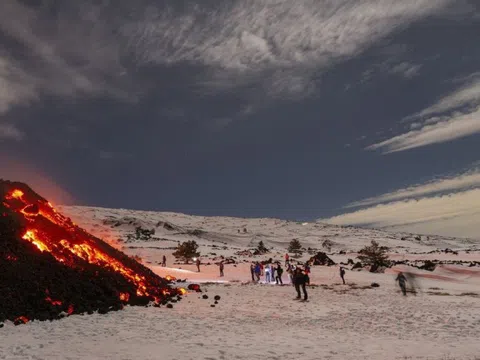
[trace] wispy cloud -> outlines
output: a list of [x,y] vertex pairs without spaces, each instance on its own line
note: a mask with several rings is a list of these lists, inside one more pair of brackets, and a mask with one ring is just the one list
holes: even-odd
[[368,146],[366,150],[375,150],[379,149],[386,153],[391,153],[415,148],[433,144],[446,142],[475,134],[480,133],[480,79],[475,79],[429,107],[413,115],[408,117],[408,120],[415,120],[417,121],[409,125],[409,131],[378,143]]
[[[22,47],[18,52],[0,51],[0,111],[5,112],[12,106],[28,103],[40,94],[75,96],[87,94],[114,96],[129,100],[138,92],[131,88],[135,78],[131,73],[137,67],[145,65],[165,65],[188,63],[206,67],[198,82],[204,86],[214,87],[242,86],[254,83],[263,91],[273,96],[308,94],[315,86],[319,71],[345,59],[352,57],[397,29],[419,19],[441,11],[455,0],[360,0],[237,0],[226,2],[193,1],[182,7],[175,1],[154,2],[140,0],[131,5],[129,1],[109,2],[96,2],[87,0],[75,3],[40,1],[39,6],[28,6],[18,0],[3,0],[0,6],[0,34]],[[53,5],[57,16],[51,17]]]
[[465,78],[468,82],[451,94],[441,99],[431,106],[407,118],[412,119],[419,118],[436,114],[440,114],[446,112],[466,106],[476,105],[480,103],[480,73],[475,73]]
[[480,188],[437,197],[428,197],[415,200],[400,201],[376,206],[322,220],[325,222],[340,225],[347,225],[366,226],[378,228],[388,228],[413,232],[418,232],[452,236],[479,238],[480,226],[478,219],[480,215]]
[[480,224],[478,220],[480,213],[480,169],[477,168],[462,174],[410,187],[350,204],[346,207],[368,206],[366,208],[336,216],[322,221],[339,225],[348,225],[365,226],[415,232],[453,236],[480,238]]
[[79,4],[68,11],[60,6],[57,17],[48,16],[51,4],[45,2],[39,7],[30,7],[17,0],[4,0],[0,6],[0,34],[5,39],[9,39],[11,44],[9,48],[0,48],[0,112],[6,112],[11,106],[28,103],[40,94],[51,94],[65,96],[75,96],[81,94],[96,94],[126,97],[125,92],[118,84],[123,68],[119,63],[119,45],[108,26],[99,21],[101,5]]
[[397,152],[420,147],[437,143],[441,143],[450,141],[478,133],[480,133],[480,107],[473,112],[465,114],[456,114],[442,121],[437,122],[432,125],[426,125],[417,130],[413,130],[367,147],[368,150],[382,149],[385,154]]
[[24,137],[24,133],[22,132],[12,124],[4,123],[0,123],[0,142],[2,139],[6,139],[19,141],[23,139]]
[[406,78],[411,78],[419,74],[420,68],[421,70],[422,65],[409,63],[410,62],[402,62],[400,63],[395,65],[391,68],[389,72],[394,74],[398,74],[401,75]]
[[[451,2],[447,0],[435,1],[422,0],[418,1],[368,0],[359,1],[343,0],[327,1],[307,0],[299,1],[277,0],[241,0],[213,8],[207,5],[191,7],[183,14],[171,11],[151,14],[150,18],[141,20],[124,28],[127,33],[132,34],[131,45],[143,61],[149,63],[172,63],[183,61],[198,63],[210,66],[224,75],[249,75],[266,77],[265,87],[276,93],[298,93],[310,89],[317,70],[357,54],[376,41],[386,36],[399,27],[440,10]],[[219,81],[222,86],[230,82]]]
[[352,203],[345,207],[348,208],[364,206],[400,200],[447,192],[453,192],[475,188],[480,188],[480,168],[458,175],[436,180],[423,184],[413,186],[386,194]]

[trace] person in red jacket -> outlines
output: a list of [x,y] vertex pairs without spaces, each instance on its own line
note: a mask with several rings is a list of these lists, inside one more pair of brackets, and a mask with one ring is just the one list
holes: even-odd
[[289,262],[289,255],[287,252],[285,255],[285,266],[287,266]]

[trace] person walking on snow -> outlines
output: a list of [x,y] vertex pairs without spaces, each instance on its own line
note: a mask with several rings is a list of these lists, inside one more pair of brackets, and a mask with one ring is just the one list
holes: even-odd
[[406,283],[405,283],[407,280],[405,276],[404,276],[402,272],[400,272],[395,280],[399,282],[399,285],[404,296],[406,296]]
[[252,281],[253,283],[255,280],[255,265],[253,262],[250,266],[250,269]]
[[289,255],[287,252],[285,255],[285,264],[286,268],[289,263]]
[[296,299],[301,299],[301,296],[300,287],[302,291],[304,296],[303,301],[307,301],[308,299],[308,294],[306,290],[306,285],[307,281],[306,276],[299,267],[295,271],[293,278],[295,289],[297,293],[297,295]]
[[197,272],[200,272],[200,265],[201,263],[199,258],[197,258],[196,261]]
[[162,267],[166,267],[166,257],[167,256],[163,255],[162,260]]
[[342,280],[344,285],[345,285],[345,278],[344,280],[345,271],[344,267],[340,267],[340,276]]
[[223,277],[224,275],[224,264],[222,260],[219,265],[220,275],[220,277]]

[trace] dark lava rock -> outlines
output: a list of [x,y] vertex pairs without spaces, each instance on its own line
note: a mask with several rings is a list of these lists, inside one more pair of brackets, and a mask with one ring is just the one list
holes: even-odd
[[218,301],[219,300],[222,298],[218,295],[217,294],[214,298],[214,300]]
[[218,304],[218,301],[215,301],[214,304]]
[[355,263],[351,269],[352,270],[359,269],[363,268],[363,266],[361,262],[356,262],[358,263]]
[[434,271],[437,265],[436,263],[429,260],[426,260],[422,266],[418,267],[420,269],[430,271]]
[[323,252],[319,252],[308,261],[314,265],[324,265],[331,266],[335,265],[335,262],[326,255],[327,254]]
[[169,304],[166,305],[167,308],[173,308],[173,305],[169,303]]
[[197,284],[189,284],[187,288],[189,290],[195,291],[197,292],[201,292],[200,286]]
[[204,299],[208,299],[208,295],[205,294],[201,297]]
[[377,283],[373,282],[372,284],[371,282],[371,287],[377,287],[381,286]]
[[212,307],[215,307],[215,305],[213,304],[209,305]]

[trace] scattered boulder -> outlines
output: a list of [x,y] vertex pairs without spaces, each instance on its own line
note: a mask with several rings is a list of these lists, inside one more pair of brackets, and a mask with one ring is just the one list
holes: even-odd
[[363,268],[363,264],[360,262],[356,262],[358,263],[355,263],[351,269],[352,270],[361,269]]
[[326,253],[322,252],[318,252],[316,255],[311,258],[310,258],[309,262],[310,262],[314,265],[332,266],[336,264],[335,262],[326,255]]
[[379,287],[380,285],[378,283],[374,282],[372,284],[371,282],[371,287]]
[[430,271],[434,271],[437,265],[436,263],[429,260],[426,260],[422,266],[418,267],[420,269]]

